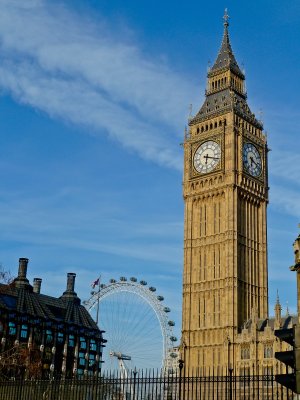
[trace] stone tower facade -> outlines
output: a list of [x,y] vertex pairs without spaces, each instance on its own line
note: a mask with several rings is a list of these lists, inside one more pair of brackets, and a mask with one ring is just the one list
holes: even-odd
[[245,87],[245,77],[236,60],[230,44],[228,28],[228,16],[225,12],[224,21],[224,32],[221,47],[214,64],[208,73],[204,103],[197,114],[189,120],[189,129],[184,140],[184,164],[183,193],[185,205],[184,232],[183,316],[181,351],[188,368],[228,367],[235,363],[241,342],[240,335],[247,321],[262,320],[268,317],[267,237],[266,220],[266,212],[268,197],[267,143],[262,124],[251,111],[247,103],[247,95]]

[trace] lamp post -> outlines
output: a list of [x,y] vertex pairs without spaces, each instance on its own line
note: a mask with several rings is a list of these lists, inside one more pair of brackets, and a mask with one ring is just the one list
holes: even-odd
[[233,369],[230,361],[231,353],[231,342],[229,336],[228,338],[228,363],[229,381],[229,400],[232,400],[233,396],[232,385],[233,382],[232,381]]
[[182,372],[184,364],[184,362],[181,358],[178,362],[179,364],[179,395],[178,400],[182,400],[181,392],[182,376]]
[[133,400],[137,399],[136,398],[136,377],[137,373],[136,366],[133,372]]

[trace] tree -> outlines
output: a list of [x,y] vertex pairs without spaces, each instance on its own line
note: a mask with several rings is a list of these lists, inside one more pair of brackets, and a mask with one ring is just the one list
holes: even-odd
[[0,264],[0,283],[5,284],[9,284],[13,281],[14,277],[12,276],[10,271],[5,269],[1,263]]

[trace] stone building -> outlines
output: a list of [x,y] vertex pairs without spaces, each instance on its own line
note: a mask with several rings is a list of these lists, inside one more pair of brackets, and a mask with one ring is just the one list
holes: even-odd
[[224,18],[224,31],[221,46],[215,62],[208,72],[204,103],[196,115],[189,119],[189,128],[185,135],[184,150],[183,196],[185,205],[184,234],[183,312],[181,354],[187,368],[219,368],[225,372],[231,369],[246,371],[254,365],[256,373],[263,373],[265,369],[276,364],[272,354],[282,346],[274,336],[274,329],[292,324],[292,317],[281,318],[281,307],[277,299],[275,318],[269,320],[268,298],[267,237],[266,212],[268,201],[268,146],[262,123],[249,108],[245,84],[245,74],[236,61],[230,42],[228,16],[226,11]]
[[[28,259],[20,257],[18,275],[10,284],[0,284],[0,336],[1,350],[0,374],[5,376],[16,375],[26,377],[32,357],[39,368],[37,375],[46,378],[50,376],[70,377],[84,375],[97,375],[101,369],[102,349],[105,341],[102,336],[102,332],[98,327],[81,302],[74,290],[76,273],[68,273],[66,291],[58,298],[40,293],[42,279],[35,278],[32,286],[27,280],[27,269]],[[26,357],[21,361],[17,371],[11,363],[10,359],[16,360],[22,356],[21,348]]]

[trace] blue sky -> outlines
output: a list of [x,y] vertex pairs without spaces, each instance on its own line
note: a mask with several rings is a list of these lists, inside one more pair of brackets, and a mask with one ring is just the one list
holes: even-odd
[[213,62],[219,49],[223,30],[222,19],[225,7],[229,8],[231,42],[238,62],[245,67],[249,106],[258,116],[261,111],[271,150],[269,166],[270,184],[270,201],[268,216],[270,307],[272,312],[277,288],[284,308],[287,301],[291,310],[295,310],[296,299],[295,276],[287,269],[293,262],[292,244],[299,231],[297,226],[300,219],[299,192],[299,66],[300,58],[297,40],[300,34],[300,3],[296,1],[282,2],[274,0],[255,2],[228,1],[200,2],[162,1],[64,0],[0,0],[0,130],[1,134],[0,189],[1,263],[15,274],[19,257],[30,258],[29,277],[43,277],[42,291],[58,296],[65,288],[66,272],[77,272],[76,289],[83,300],[88,296],[90,283],[101,272],[104,282],[112,277],[133,276],[146,280],[165,296],[166,302],[172,309],[179,337],[180,319],[183,230],[182,171],[182,150],[180,146],[191,103],[196,114],[203,100],[208,61]]

